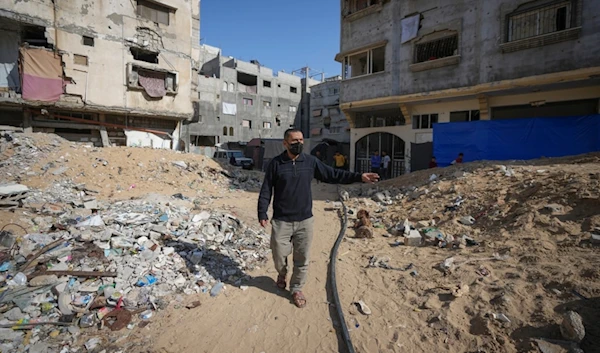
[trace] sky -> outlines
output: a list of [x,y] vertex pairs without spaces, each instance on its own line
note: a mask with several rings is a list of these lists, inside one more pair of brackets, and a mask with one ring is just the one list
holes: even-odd
[[221,48],[224,56],[232,56],[243,61],[258,60],[262,66],[270,67],[275,72],[282,70],[288,72],[308,66],[316,72],[325,72],[325,78],[341,74],[341,66],[333,59],[339,51],[340,11],[340,0],[304,0],[300,1],[282,0],[201,0],[201,43]]

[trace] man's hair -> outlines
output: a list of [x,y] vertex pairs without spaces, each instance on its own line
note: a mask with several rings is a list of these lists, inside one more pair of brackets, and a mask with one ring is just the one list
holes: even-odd
[[284,134],[284,140],[287,140],[290,134],[296,132],[300,132],[302,131],[296,128],[289,128],[291,129],[287,129]]
[[465,155],[461,152],[460,154],[459,152],[459,156],[463,156]]
[[436,157],[434,156],[430,157],[433,159],[436,159]]

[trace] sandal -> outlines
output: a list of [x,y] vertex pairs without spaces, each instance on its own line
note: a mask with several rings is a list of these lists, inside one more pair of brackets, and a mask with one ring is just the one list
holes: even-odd
[[286,276],[284,275],[278,275],[276,284],[279,289],[285,290],[287,284],[286,283]]
[[303,308],[305,307],[307,302],[306,299],[301,291],[297,291],[292,294],[293,301],[295,305],[299,308]]

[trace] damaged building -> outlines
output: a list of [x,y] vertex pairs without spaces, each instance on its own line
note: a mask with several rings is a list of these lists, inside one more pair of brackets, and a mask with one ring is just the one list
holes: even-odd
[[193,121],[185,124],[184,133],[189,142],[190,152],[211,155],[216,146],[233,145],[239,143],[244,144],[255,138],[281,138],[286,129],[295,126],[300,119],[303,85],[300,77],[284,72],[274,73],[272,69],[262,66],[256,59],[248,62],[222,55],[220,48],[202,45],[200,55],[200,70],[198,82],[198,102],[195,106],[196,113]]
[[350,130],[349,123],[339,106],[339,93],[341,81],[341,76],[326,78],[323,83],[320,83],[311,87],[310,110],[310,134],[311,146],[314,151],[318,150],[326,159],[328,163],[332,163],[334,154],[337,150],[344,155],[349,157]]
[[351,125],[351,167],[358,171],[369,171],[369,158],[375,150],[386,151],[392,158],[393,177],[414,169],[418,165],[427,165],[432,153],[433,124],[440,122],[464,122],[535,117],[580,116],[599,113],[600,83],[600,2],[593,0],[514,0],[506,1],[450,0],[412,1],[388,0],[341,0],[341,44],[336,60],[343,64],[343,77],[340,90],[340,106]]
[[181,0],[81,1],[54,0],[16,1],[1,0],[0,13],[0,124],[24,127],[25,131],[52,132],[74,141],[92,143],[97,146],[122,145],[177,149],[184,147],[180,144],[182,123],[193,118],[193,102],[197,100],[197,60],[199,52],[200,1]]

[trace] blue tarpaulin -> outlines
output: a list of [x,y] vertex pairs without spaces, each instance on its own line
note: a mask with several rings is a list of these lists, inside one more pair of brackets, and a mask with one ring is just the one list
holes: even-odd
[[525,160],[546,157],[558,157],[582,154],[596,151],[600,151],[600,115],[544,118],[532,118],[433,124],[433,133],[434,153],[439,166],[448,166],[457,156],[460,152],[464,152],[464,162],[483,160]]

